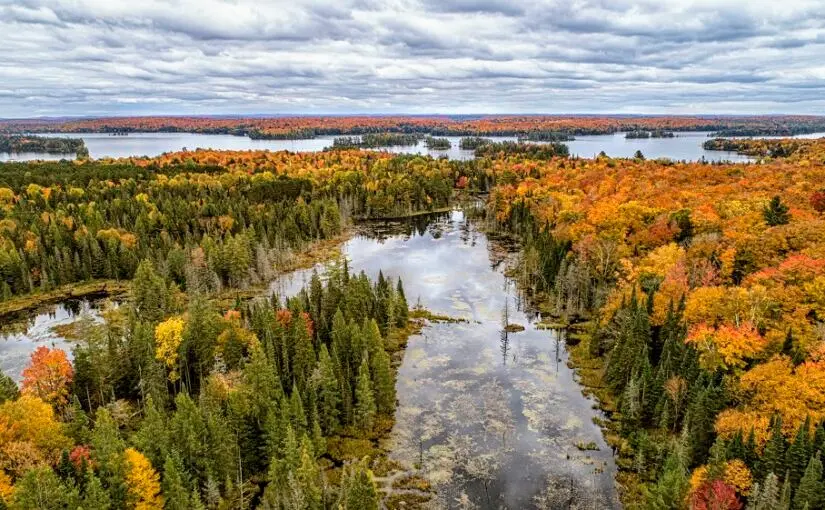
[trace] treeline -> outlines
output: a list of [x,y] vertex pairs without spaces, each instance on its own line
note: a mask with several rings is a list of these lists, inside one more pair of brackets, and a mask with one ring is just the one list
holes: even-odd
[[625,139],[639,139],[662,138],[672,138],[675,136],[673,132],[667,131],[656,130],[652,131],[640,130],[633,130],[635,131],[630,131],[625,134]]
[[0,387],[0,502],[12,509],[88,508],[94,510],[130,508],[184,510],[193,509],[379,509],[380,496],[370,468],[380,453],[373,442],[391,427],[395,403],[395,375],[390,356],[402,346],[407,319],[407,305],[401,282],[391,282],[380,275],[374,284],[364,274],[350,275],[345,264],[323,283],[316,273],[307,288],[283,303],[276,297],[241,304],[222,314],[205,296],[192,291],[186,306],[175,298],[175,282],[163,276],[163,269],[146,260],[141,262],[130,301],[117,312],[119,318],[87,330],[74,349],[74,366],[59,349],[38,348],[23,376],[22,395],[5,376]]
[[[7,163],[1,165],[4,187],[0,188],[0,295],[3,299],[91,279],[131,279],[141,259],[155,260],[185,290],[195,282],[213,290],[228,287],[244,287],[269,280],[280,265],[287,263],[291,254],[310,243],[336,236],[349,218],[395,216],[447,206],[459,181],[473,189],[488,189],[491,181],[482,165],[457,163],[416,156],[387,157],[357,152],[329,154],[248,153],[217,153],[201,150],[188,156],[172,155],[148,161]],[[229,158],[224,161],[212,158],[216,153]]]
[[0,135],[0,153],[11,153],[34,152],[54,154],[76,154],[78,158],[88,157],[88,151],[83,140],[79,138],[47,137],[37,136],[11,135]]

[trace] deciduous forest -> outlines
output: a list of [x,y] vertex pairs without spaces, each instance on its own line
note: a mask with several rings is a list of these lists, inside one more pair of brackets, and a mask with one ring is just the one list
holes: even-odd
[[[119,119],[65,122],[59,129],[255,129],[277,133],[328,126],[339,134],[366,135],[341,141],[342,148],[318,153],[185,151],[149,158],[0,164],[0,305],[9,306],[88,281],[127,282],[128,291],[101,324],[84,324],[71,353],[45,346],[35,349],[19,385],[6,375],[0,382],[0,500],[7,508],[161,509],[347,509],[414,508],[389,497],[383,486],[390,462],[381,440],[392,429],[396,404],[396,373],[408,337],[420,327],[427,312],[411,307],[401,280],[353,273],[344,258],[294,296],[264,298],[254,291],[281,273],[344,239],[358,221],[442,209],[467,196],[482,201],[479,221],[489,233],[518,242],[519,254],[509,269],[529,303],[547,317],[564,337],[581,385],[605,413],[601,424],[618,466],[617,484],[626,509],[812,509],[825,507],[825,258],[825,140],[710,140],[708,145],[759,157],[745,164],[569,157],[564,144],[466,142],[478,159],[455,161],[348,149],[369,143],[367,133],[402,144],[422,125],[431,133],[521,133],[535,129],[572,134],[625,127],[656,132],[696,128],[739,129],[738,121],[694,118],[535,120],[528,117],[459,118],[263,118],[241,125],[237,119]],[[752,130],[780,129],[782,120],[760,120]]]

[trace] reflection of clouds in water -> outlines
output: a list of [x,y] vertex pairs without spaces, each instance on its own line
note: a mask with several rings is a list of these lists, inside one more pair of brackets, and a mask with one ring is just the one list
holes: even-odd
[[[19,320],[6,322],[0,331],[0,369],[18,382],[22,377],[22,371],[29,362],[31,353],[40,346],[63,348],[71,360],[73,344],[55,331],[54,327],[66,325],[82,320],[88,320],[95,324],[102,320],[99,313],[101,303],[86,299],[78,299],[51,306],[29,315],[25,315]],[[114,302],[106,306],[117,306]]]
[[[410,338],[398,379],[399,404],[392,439],[392,457],[411,467],[420,464],[421,471],[439,492],[436,501],[446,508],[454,508],[462,495],[483,507],[486,499],[483,479],[488,476],[491,501],[512,508],[535,507],[547,476],[593,477],[593,464],[611,460],[598,428],[589,419],[595,414],[566,365],[558,362],[554,332],[535,330],[526,314],[513,305],[516,290],[499,271],[490,269],[487,238],[478,236],[474,247],[462,240],[459,223],[443,225],[440,240],[432,239],[432,228],[422,236],[389,239],[381,244],[364,237],[352,241],[346,250],[354,270],[377,276],[379,267],[387,276],[403,278],[409,302],[414,303],[419,296],[423,305],[434,312],[474,319],[468,323],[431,323],[418,335]],[[527,326],[525,331],[507,335],[507,361],[502,363],[501,345],[502,311],[510,299],[507,321]],[[612,466],[598,481],[600,489],[612,495]],[[595,442],[602,450],[583,454],[574,447],[576,442]]]

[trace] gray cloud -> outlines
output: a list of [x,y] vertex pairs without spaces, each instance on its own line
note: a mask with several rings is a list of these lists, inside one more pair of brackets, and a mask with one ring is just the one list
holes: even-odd
[[575,1],[435,0],[341,0],[333,3],[307,0],[0,0],[0,31],[4,36],[0,73],[0,117],[76,115],[278,113],[516,113],[520,112],[715,113],[825,113],[825,4],[820,0],[579,0]]

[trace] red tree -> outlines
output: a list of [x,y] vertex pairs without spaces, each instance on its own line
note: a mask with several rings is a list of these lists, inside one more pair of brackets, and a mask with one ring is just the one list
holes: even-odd
[[704,483],[692,494],[690,505],[691,510],[742,510],[742,502],[738,499],[735,489],[731,486],[720,480],[709,481]]

